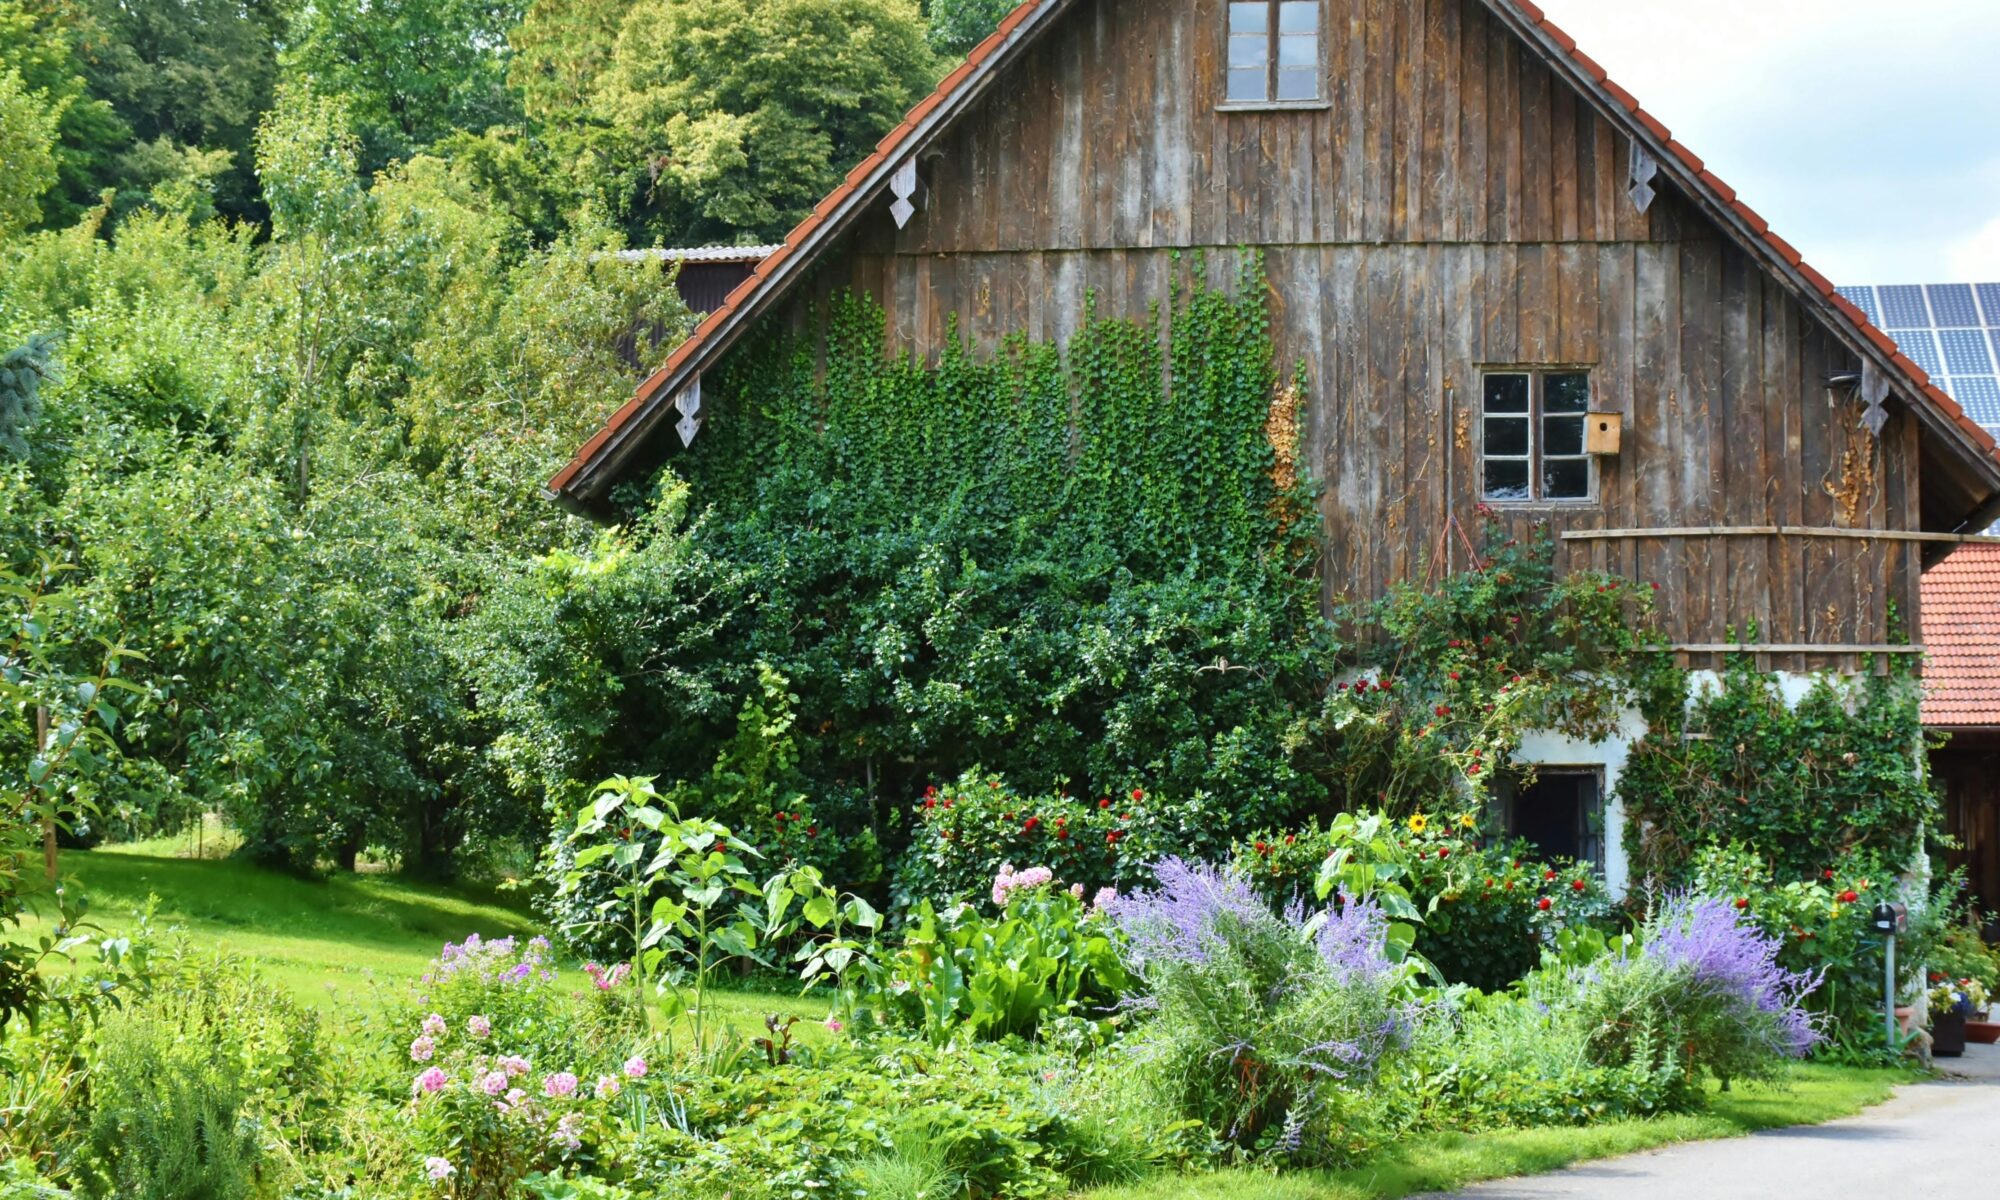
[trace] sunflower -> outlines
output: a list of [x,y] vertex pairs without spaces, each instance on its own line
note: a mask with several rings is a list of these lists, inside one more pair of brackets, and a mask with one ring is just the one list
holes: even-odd
[[1468,830],[1476,829],[1477,821],[1476,815],[1470,812],[1466,812],[1458,817],[1458,823],[1461,828]]
[[1411,832],[1417,834],[1423,833],[1428,825],[1428,819],[1423,813],[1417,813],[1408,818],[1408,826]]

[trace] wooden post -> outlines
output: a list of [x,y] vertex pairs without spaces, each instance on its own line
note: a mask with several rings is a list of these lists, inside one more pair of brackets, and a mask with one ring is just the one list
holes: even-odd
[[[49,882],[55,883],[58,873],[58,857],[57,836],[54,809],[52,805],[42,818],[43,843],[46,876]],[[36,755],[43,753],[47,748],[49,729],[49,718],[45,707],[37,706],[36,713],[37,740],[36,745]],[[29,798],[32,805],[35,788],[31,785]]]

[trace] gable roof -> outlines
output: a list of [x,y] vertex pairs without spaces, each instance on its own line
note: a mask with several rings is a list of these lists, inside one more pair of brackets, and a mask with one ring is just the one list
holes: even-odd
[[1922,576],[1922,632],[1929,656],[1924,670],[1923,725],[1934,728],[2000,727],[2000,544],[1983,543],[1960,546]]
[[[587,511],[600,500],[651,436],[673,416],[675,397],[723,354],[882,193],[895,169],[930,143],[987,92],[991,85],[1076,0],[1025,0],[863,160],[691,334],[543,489],[545,495],[575,510]],[[1926,431],[1985,479],[1982,525],[2000,505],[2000,445],[1851,302],[1694,155],[1529,0],[1480,0],[1496,18],[1593,103],[1612,125],[1654,155],[1662,175],[1673,181],[1711,221],[1796,294],[1803,305],[1864,360],[1884,372],[1896,391],[1913,399],[1912,408]]]

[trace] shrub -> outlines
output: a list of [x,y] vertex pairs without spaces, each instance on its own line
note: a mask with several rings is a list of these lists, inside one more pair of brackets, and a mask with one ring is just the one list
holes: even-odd
[[1197,793],[1187,800],[1166,800],[1136,785],[1090,799],[1060,792],[1031,796],[1010,787],[1002,776],[973,771],[944,786],[928,788],[916,811],[916,826],[909,849],[899,863],[895,885],[897,903],[905,908],[927,898],[942,903],[971,899],[985,893],[1003,862],[1040,862],[1093,894],[1100,887],[1150,883],[1150,865],[1170,851],[1192,855],[1220,855],[1229,843],[1229,819],[1207,796]]
[[546,939],[485,938],[473,933],[461,943],[447,943],[408,998],[391,1010],[381,1053],[405,1062],[413,1030],[435,1018],[455,1038],[488,1036],[472,1032],[477,1028],[505,1030],[511,1051],[537,1062],[585,1063],[590,1069],[621,1060],[645,1031],[639,989],[635,981],[600,973],[582,990],[562,985]]
[[299,1134],[325,1103],[318,1015],[285,998],[252,972],[227,958],[193,956],[183,951],[166,962],[150,999],[106,1020],[99,1032],[86,1136],[100,1171],[89,1190],[135,1200],[218,1200],[251,1195],[272,1170],[266,1146]]
[[1396,825],[1393,843],[1379,837],[1357,844],[1341,821],[1323,828],[1316,821],[1298,830],[1258,832],[1234,844],[1232,864],[1270,904],[1284,904],[1308,891],[1324,862],[1342,846],[1354,847],[1353,862],[1394,872],[1422,920],[1415,927],[1414,949],[1448,983],[1461,983],[1491,991],[1505,988],[1534,969],[1563,930],[1606,927],[1613,908],[1602,878],[1589,864],[1540,861],[1524,841],[1488,845],[1472,811],[1436,813],[1415,812]]
[[1216,868],[1168,858],[1155,866],[1160,888],[1117,898],[1110,910],[1126,938],[1127,963],[1145,985],[1153,1018],[1136,1034],[1137,1053],[1168,1111],[1199,1122],[1234,1154],[1270,1154],[1305,1163],[1339,1161],[1366,1144],[1372,1119],[1362,1088],[1374,1078],[1380,1059],[1403,1044],[1408,1018],[1395,999],[1406,972],[1388,961],[1387,920],[1372,902],[1343,900],[1310,919],[1300,904],[1276,915],[1242,880]]
[[1692,1090],[1705,1072],[1723,1080],[1770,1077],[1783,1059],[1804,1057],[1822,1037],[1802,1002],[1820,983],[1817,976],[1785,969],[1778,961],[1782,943],[1760,931],[1725,900],[1681,894],[1668,897],[1644,923],[1640,952],[1622,955],[1586,972],[1577,1003],[1588,1024],[1592,1059],[1601,1065],[1643,1064],[1652,1069],[1676,1066]]
[[1081,884],[1063,889],[1045,867],[1016,873],[1004,865],[991,890],[998,916],[983,916],[971,904],[955,904],[939,914],[928,901],[919,902],[904,931],[901,949],[870,971],[851,1003],[878,1020],[920,1030],[936,1044],[960,1034],[986,1039],[1032,1035],[1050,1018],[1072,1014],[1102,1015],[1117,1001],[1129,981],[1098,903],[1086,905]]

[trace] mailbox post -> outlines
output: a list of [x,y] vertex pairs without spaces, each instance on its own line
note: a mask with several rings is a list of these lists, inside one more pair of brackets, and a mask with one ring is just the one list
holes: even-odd
[[1888,1047],[1893,1054],[1899,1047],[1899,1032],[1895,1015],[1896,1003],[1896,936],[1907,929],[1907,908],[1905,904],[1884,902],[1876,904],[1872,916],[1873,927],[1883,935],[1885,954],[1884,994],[1885,1008],[1885,1033]]

